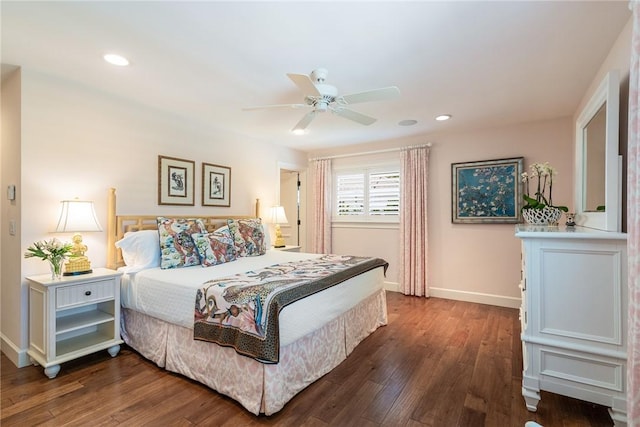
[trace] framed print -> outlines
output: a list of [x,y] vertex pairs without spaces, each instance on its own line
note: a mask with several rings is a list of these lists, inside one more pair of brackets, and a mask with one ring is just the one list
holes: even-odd
[[195,162],[193,161],[170,157],[162,156],[158,156],[158,205],[194,205],[194,170]]
[[231,168],[214,164],[202,163],[202,206],[215,206],[230,207]]
[[452,163],[452,223],[520,223],[520,211],[522,204],[522,183],[520,178],[523,171],[523,157],[514,158],[458,163]]

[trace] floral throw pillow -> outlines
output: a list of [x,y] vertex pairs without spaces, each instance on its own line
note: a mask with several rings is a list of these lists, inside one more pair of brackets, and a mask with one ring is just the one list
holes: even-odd
[[236,260],[236,251],[234,241],[227,229],[226,232],[216,232],[204,234],[202,233],[194,233],[192,237],[196,247],[202,267],[206,267],[233,261]]
[[264,231],[259,217],[254,219],[229,219],[228,222],[229,229],[233,237],[237,253],[237,256],[257,256],[266,254],[266,244]]
[[200,260],[195,245],[191,236],[195,233],[206,233],[206,228],[202,220],[198,219],[168,218],[161,217],[157,217],[161,256],[161,268],[164,269],[185,267],[200,264]]

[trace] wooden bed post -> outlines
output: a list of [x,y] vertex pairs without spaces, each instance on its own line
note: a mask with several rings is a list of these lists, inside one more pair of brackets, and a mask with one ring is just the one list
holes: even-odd
[[107,268],[113,269],[117,269],[116,256],[115,238],[117,234],[116,225],[116,199],[115,188],[109,188],[108,193],[108,199],[107,238]]
[[256,198],[255,209],[255,216],[256,218],[260,218],[260,199],[258,198]]

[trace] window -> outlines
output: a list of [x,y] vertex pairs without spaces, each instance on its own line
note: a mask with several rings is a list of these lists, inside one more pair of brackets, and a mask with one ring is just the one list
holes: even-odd
[[338,216],[342,216],[365,215],[364,205],[365,199],[365,173],[345,173],[336,175],[337,186],[336,190],[337,202],[336,204],[337,208],[336,212]]
[[334,220],[363,221],[397,221],[399,213],[400,185],[400,175],[398,167],[383,169],[364,169],[344,171],[337,171],[334,176],[335,187],[334,196]]

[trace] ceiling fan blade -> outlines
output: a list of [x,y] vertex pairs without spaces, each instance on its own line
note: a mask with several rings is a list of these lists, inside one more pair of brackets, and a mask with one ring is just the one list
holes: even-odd
[[315,117],[316,113],[315,111],[310,111],[312,112],[307,113],[296,125],[292,130],[293,131],[301,131],[305,129],[311,122]]
[[310,106],[306,104],[273,104],[271,105],[258,106],[254,106],[246,107],[242,108],[243,111],[248,111],[264,109],[268,109],[287,108],[296,109],[308,107]]
[[288,73],[287,75],[298,87],[302,91],[304,95],[320,96],[321,94],[308,75]]
[[376,101],[387,100],[395,98],[399,96],[400,92],[398,88],[394,86],[382,88],[366,91],[350,94],[339,97],[339,102],[346,104],[351,104]]
[[370,125],[376,121],[377,119],[357,112],[352,110],[340,107],[330,109],[335,113],[340,116],[356,122],[360,123],[364,125]]

